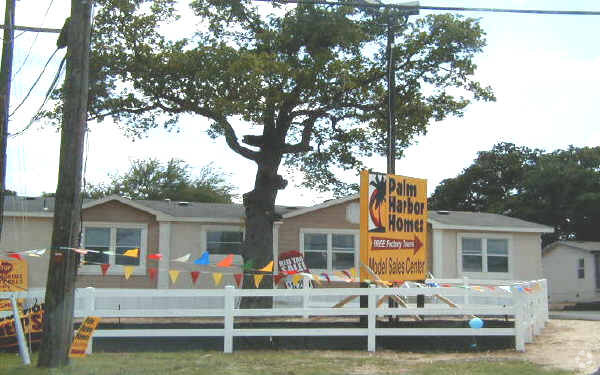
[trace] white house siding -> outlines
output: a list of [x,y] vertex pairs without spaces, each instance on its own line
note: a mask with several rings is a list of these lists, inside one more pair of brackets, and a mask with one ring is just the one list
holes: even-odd
[[[543,260],[543,271],[544,277],[548,279],[548,285],[550,297],[550,301],[554,303],[569,302],[584,302],[599,299],[600,295],[596,289],[595,280],[595,275],[594,254],[586,251],[564,246],[559,246],[545,253]],[[577,273],[578,261],[580,258],[584,258],[585,270],[585,279],[579,279]]]

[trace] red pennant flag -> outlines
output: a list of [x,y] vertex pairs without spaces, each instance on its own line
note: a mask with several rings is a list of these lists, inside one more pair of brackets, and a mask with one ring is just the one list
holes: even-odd
[[150,254],[148,257],[149,259],[158,260],[162,259],[162,254],[158,253],[156,254]]
[[234,276],[237,286],[240,287],[243,274],[234,274]]
[[299,273],[299,271],[295,270],[291,270],[287,271],[283,271],[283,274],[286,275],[291,275]]
[[11,258],[18,259],[16,260],[22,261],[22,258],[20,254],[16,253],[9,253],[7,256]]
[[155,268],[150,268],[148,269],[149,273],[149,276],[151,280],[155,279],[155,278],[157,274],[157,269]]
[[194,284],[196,284],[197,281],[200,273],[199,271],[192,271],[190,272],[193,283]]
[[280,280],[284,277],[286,276],[282,274],[276,274],[278,275],[274,275],[274,280],[275,284],[278,284]]
[[340,271],[350,279],[352,279],[352,277],[350,273],[346,270],[344,270]]
[[110,264],[101,264],[100,266],[102,271],[102,275],[105,276],[107,272],[110,267]]
[[442,287],[451,287],[451,284],[441,284]]

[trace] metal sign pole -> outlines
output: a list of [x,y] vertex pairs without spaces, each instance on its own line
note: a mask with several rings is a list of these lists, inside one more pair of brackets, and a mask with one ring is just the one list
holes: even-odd
[[22,326],[17,304],[17,300],[14,294],[11,294],[11,302],[13,313],[14,318],[15,330],[16,331],[20,355],[25,365],[30,365],[31,363],[28,349],[25,340],[24,332]]

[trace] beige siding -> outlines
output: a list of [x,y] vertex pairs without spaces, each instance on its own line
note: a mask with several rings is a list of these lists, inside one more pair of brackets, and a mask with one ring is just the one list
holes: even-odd
[[[0,243],[0,250],[7,251],[15,251],[37,249],[50,247],[53,223],[51,218],[11,217],[4,217],[4,222],[2,230],[2,239]],[[34,288],[45,287],[46,283],[49,256],[43,257],[24,257],[28,264],[28,284],[29,288]]]
[[359,224],[355,224],[351,223],[346,220],[346,209],[349,204],[358,202],[355,200],[308,213],[290,218],[284,220],[279,232],[279,251],[280,253],[292,250],[300,250],[300,228],[345,229],[359,230]]
[[[594,255],[588,252],[559,245],[543,256],[543,271],[544,275],[548,280],[548,285],[551,302],[581,302],[600,299],[600,293],[596,292],[595,278]],[[585,279],[579,279],[577,275],[578,261],[580,258],[584,258],[585,272]]]
[[461,277],[458,272],[457,259],[457,231],[453,230],[443,230],[442,233],[442,252],[443,256],[442,265],[443,272],[441,278],[454,278]]

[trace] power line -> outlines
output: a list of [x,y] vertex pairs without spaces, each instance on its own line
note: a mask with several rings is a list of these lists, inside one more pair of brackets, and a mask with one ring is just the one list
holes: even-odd
[[544,10],[522,9],[487,8],[454,7],[426,6],[418,5],[410,6],[398,4],[369,3],[367,2],[347,2],[319,0],[254,0],[258,1],[285,4],[332,5],[333,6],[351,6],[363,8],[382,8],[408,11],[421,10],[448,11],[467,12],[484,12],[507,13],[537,14],[548,15],[600,15],[600,11],[581,11],[559,10]]

